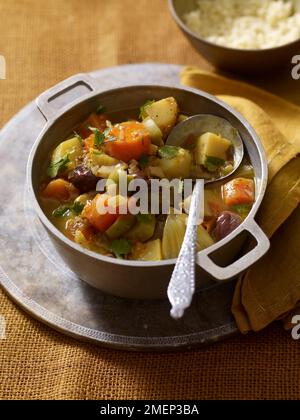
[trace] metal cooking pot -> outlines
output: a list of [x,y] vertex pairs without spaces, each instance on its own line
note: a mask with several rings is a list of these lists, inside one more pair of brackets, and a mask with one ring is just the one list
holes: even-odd
[[[42,210],[39,203],[39,186],[49,160],[49,156],[54,147],[71,133],[74,127],[96,109],[100,102],[104,106],[115,121],[135,116],[140,106],[149,99],[161,99],[172,95],[178,100],[182,112],[189,115],[200,113],[212,114],[225,118],[240,132],[256,174],[256,201],[251,212],[243,224],[226,238],[197,255],[197,280],[202,287],[213,281],[221,282],[229,281],[247,269],[265,254],[269,248],[269,241],[254,219],[265,193],[267,182],[267,163],[262,146],[255,132],[242,116],[226,104],[209,94],[192,89],[158,86],[130,86],[103,92],[95,79],[85,74],[80,74],[66,80],[42,94],[36,101],[37,107],[46,119],[46,125],[34,145],[29,158],[27,174],[30,193],[34,208],[61,256],[74,272],[82,279],[94,287],[111,294],[128,298],[151,299],[165,297],[168,283],[176,260],[167,260],[156,262],[125,261],[103,256],[85,249],[68,239],[51,223]],[[248,235],[256,240],[256,246],[245,255],[240,255],[241,247]],[[78,99],[59,109],[63,96],[69,95],[72,90],[76,91]]]

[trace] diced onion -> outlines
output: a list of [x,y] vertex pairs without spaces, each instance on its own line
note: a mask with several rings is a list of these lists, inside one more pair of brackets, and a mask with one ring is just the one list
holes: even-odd
[[148,130],[150,137],[152,143],[158,146],[162,146],[164,144],[163,141],[163,136],[162,132],[153,119],[152,119],[148,117],[143,122],[144,125],[147,130]]

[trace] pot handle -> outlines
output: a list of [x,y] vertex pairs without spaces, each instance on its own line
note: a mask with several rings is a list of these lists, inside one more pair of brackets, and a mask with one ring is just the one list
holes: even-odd
[[224,243],[228,246],[232,240],[239,236],[242,232],[246,231],[257,241],[257,245],[245,255],[241,257],[230,265],[225,267],[218,266],[210,257],[217,248],[211,250],[208,249],[200,252],[197,256],[197,264],[206,271],[218,281],[227,281],[239,275],[246,270],[258,260],[266,254],[270,247],[270,241],[262,230],[254,220],[251,220],[246,227],[236,230],[234,237]]
[[43,93],[36,99],[36,104],[39,110],[45,118],[48,121],[57,117],[59,107],[62,111],[66,106],[66,105],[59,106],[59,104],[54,105],[57,99],[73,90],[73,89],[78,88],[78,97],[70,103],[68,103],[68,107],[75,105],[79,102],[84,98],[89,96],[92,92],[96,90],[97,80],[87,74],[83,73],[71,77],[57,84],[57,85]]

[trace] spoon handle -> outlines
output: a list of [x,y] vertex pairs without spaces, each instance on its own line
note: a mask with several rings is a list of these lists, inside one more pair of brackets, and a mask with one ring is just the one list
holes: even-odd
[[171,315],[175,320],[183,317],[185,309],[190,306],[195,290],[195,268],[197,234],[199,221],[199,207],[203,202],[203,193],[204,185],[203,181],[198,181],[195,186],[192,197],[186,231],[184,239],[179,256],[176,263],[168,288],[168,297],[172,306]]

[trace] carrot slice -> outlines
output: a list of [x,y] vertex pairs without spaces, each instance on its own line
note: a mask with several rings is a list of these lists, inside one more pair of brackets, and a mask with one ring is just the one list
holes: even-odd
[[75,186],[71,183],[63,179],[55,179],[49,183],[43,191],[42,193],[42,197],[49,199],[55,199],[61,202],[68,202],[80,195],[80,193]]
[[[106,194],[97,194],[95,198],[89,203],[85,207],[81,215],[88,220],[90,224],[98,230],[103,233],[108,230],[113,223],[117,220],[120,214],[120,208],[125,206],[127,212],[128,203],[126,198],[118,196],[116,197],[112,197]],[[105,212],[99,212],[99,205],[98,201],[101,197],[101,204],[106,207],[109,206],[114,209],[114,214],[109,211]]]
[[90,150],[89,149],[94,147],[95,145],[95,135],[93,134],[92,133],[89,137],[85,138],[84,143],[84,147],[86,150]]
[[223,186],[223,198],[224,202],[227,206],[244,205],[250,205],[254,203],[255,199],[255,185],[253,179],[240,178],[236,178],[229,182]]
[[109,134],[112,139],[112,141],[106,143],[106,152],[113,157],[123,161],[128,162],[133,159],[138,160],[144,155],[148,155],[150,152],[151,143],[150,136],[144,125],[138,122],[128,122],[126,123],[118,124],[112,128]]

